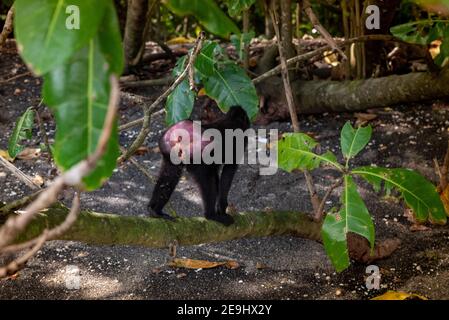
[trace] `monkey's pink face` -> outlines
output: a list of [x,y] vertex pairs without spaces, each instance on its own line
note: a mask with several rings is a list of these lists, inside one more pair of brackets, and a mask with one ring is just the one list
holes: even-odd
[[163,148],[162,153],[171,154],[172,150],[176,151],[178,157],[183,160],[192,159],[194,154],[198,154],[201,158],[202,150],[213,141],[206,141],[202,139],[202,131],[199,125],[195,125],[191,120],[184,120],[170,127],[164,135],[163,140]]

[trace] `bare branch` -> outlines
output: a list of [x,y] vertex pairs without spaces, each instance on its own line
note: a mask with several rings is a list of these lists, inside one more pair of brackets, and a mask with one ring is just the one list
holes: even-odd
[[303,0],[303,8],[309,19],[314,26],[320,33],[328,43],[332,49],[333,50],[337,51],[342,56],[344,61],[348,59],[346,55],[339,47],[333,38],[325,28],[323,27],[315,14],[312,9],[309,0]]
[[330,187],[327,191],[322,200],[318,208],[319,209],[315,211],[315,215],[314,217],[315,221],[320,222],[323,220],[324,216],[324,207],[327,200],[335,189],[341,185],[343,181],[342,179],[338,179],[335,184]]
[[[275,5],[275,1],[272,1],[272,7],[270,11],[271,18],[273,22],[273,26],[276,34],[279,53],[280,57],[281,67],[281,72],[285,90],[286,98],[294,131],[295,132],[300,132],[298,117],[294,100],[288,71],[288,67],[285,54],[284,49],[282,45],[282,41],[277,21],[278,21]],[[319,207],[320,201],[311,175],[308,171],[304,171],[304,175],[309,192],[311,200],[312,205],[315,213],[317,212]]]
[[73,200],[72,207],[64,222],[49,231],[45,229],[40,236],[32,240],[19,244],[10,246],[3,249],[1,253],[11,253],[26,249],[32,246],[33,248],[19,258],[10,263],[6,266],[0,269],[0,278],[5,277],[6,275],[15,273],[31,258],[40,250],[46,241],[56,239],[64,234],[76,221],[80,212],[80,201],[79,194],[76,192]]
[[41,187],[35,183],[30,176],[29,176],[23,172],[11,163],[1,156],[0,157],[0,164],[2,165],[18,178],[18,179],[24,183],[30,188],[34,190],[38,189]]
[[2,32],[0,34],[0,48],[4,47],[3,46],[6,42],[6,40],[13,29],[14,11],[14,6],[11,6],[11,7],[8,12],[6,18],[3,28]]

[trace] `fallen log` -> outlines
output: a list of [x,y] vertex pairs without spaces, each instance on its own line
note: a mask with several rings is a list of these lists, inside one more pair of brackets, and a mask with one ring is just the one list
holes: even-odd
[[293,83],[293,90],[298,103],[297,104],[301,113],[313,113],[354,111],[365,110],[370,108],[385,107],[403,103],[410,103],[446,97],[449,97],[449,69],[438,75],[425,72],[421,73],[412,73],[404,75],[395,75],[379,78],[339,82],[337,81],[298,81]]
[[[299,80],[292,82],[292,89],[298,114],[314,114],[330,112],[352,112],[374,108],[383,107],[449,97],[449,68],[437,75],[425,72],[402,75],[394,75],[385,77],[362,80],[344,81],[303,81]],[[259,115],[258,122],[263,124],[272,121],[290,119],[285,96],[279,94],[283,87],[282,80],[278,77],[272,77],[270,80],[257,85],[258,92],[265,97],[266,103],[264,113]]]
[[[165,248],[176,242],[179,246],[196,245],[206,243],[214,243],[245,238],[265,237],[279,235],[288,235],[321,242],[321,223],[312,220],[307,214],[288,211],[252,212],[239,213],[234,216],[235,223],[228,227],[202,217],[188,218],[177,218],[176,222],[137,216],[124,216],[106,213],[99,213],[85,210],[81,211],[75,224],[66,233],[54,240],[63,240],[78,241],[93,245],[131,245],[156,248]],[[385,258],[392,254],[398,247],[401,242],[397,239],[389,239],[379,242],[372,253],[367,240],[355,234],[348,234],[348,244],[350,256],[357,261],[365,263]],[[62,223],[69,212],[68,208],[60,204],[55,204],[54,206],[44,211],[28,225],[27,229],[16,239],[16,243],[21,243],[37,237],[45,230],[53,228]]]
[[[179,218],[174,222],[146,217],[125,216],[87,211],[82,211],[74,225],[63,235],[57,240],[68,240],[79,241],[94,245],[133,245],[157,248],[167,247],[175,241],[180,245],[195,245],[205,243],[212,243],[250,237],[262,237],[276,235],[291,235],[313,240],[320,241],[321,224],[313,221],[306,214],[295,212],[249,212],[236,215],[234,224],[228,227],[201,217],[189,218]],[[63,222],[69,210],[61,205],[55,205],[39,215],[28,227],[16,242],[23,242],[38,236],[46,229],[52,228]]]

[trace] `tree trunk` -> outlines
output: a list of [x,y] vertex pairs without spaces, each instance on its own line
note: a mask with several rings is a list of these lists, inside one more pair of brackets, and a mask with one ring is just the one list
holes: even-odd
[[281,18],[280,17],[281,23],[280,29],[281,35],[281,42],[283,47],[286,54],[286,59],[292,58],[295,54],[295,50],[292,42],[293,38],[292,33],[292,0],[280,0]]
[[147,0],[129,0],[128,5],[126,23],[124,38],[124,49],[127,68],[131,66],[137,65],[140,61],[142,54],[142,49],[144,46],[145,38],[144,40],[145,26],[147,21],[147,17],[149,1]]

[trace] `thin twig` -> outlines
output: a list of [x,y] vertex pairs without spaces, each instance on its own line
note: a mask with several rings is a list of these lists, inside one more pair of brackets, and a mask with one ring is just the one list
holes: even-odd
[[38,125],[39,130],[41,135],[43,139],[43,141],[47,149],[48,156],[47,159],[48,163],[51,164],[52,155],[51,153],[51,149],[47,134],[43,125],[43,122],[40,115],[40,110],[39,110],[43,103],[43,99],[41,99],[41,100],[37,107],[35,108],[34,108]]
[[46,230],[38,237],[24,243],[12,245],[3,249],[1,253],[11,253],[23,250],[33,246],[31,250],[16,260],[10,263],[6,267],[0,268],[0,278],[1,278],[9,274],[17,272],[29,259],[33,257],[46,241],[56,239],[70,229],[76,221],[80,212],[80,199],[79,195],[76,191],[75,193],[70,211],[63,223],[50,230]]
[[6,204],[4,206],[0,207],[0,217],[4,215],[6,215],[10,213],[16,209],[24,206],[27,205],[36,199],[37,197],[43,190],[42,189],[33,193],[22,198]]
[[39,185],[34,182],[32,178],[19,169],[11,163],[1,156],[0,157],[0,164],[2,165],[18,178],[18,179],[24,183],[30,188],[34,190],[38,189],[41,187]]
[[328,43],[332,49],[333,50],[337,51],[342,56],[343,60],[344,61],[348,60],[346,55],[339,47],[333,38],[329,33],[321,24],[319,20],[313,11],[310,4],[309,0],[303,0],[303,9],[307,15],[309,19],[314,26]]
[[449,162],[449,142],[448,140],[448,145],[446,153],[444,159],[443,165],[441,169],[441,173],[443,178],[441,181],[441,184],[440,184],[443,190],[447,187],[448,183]]
[[329,188],[321,201],[317,211],[316,210],[315,215],[314,217],[315,221],[320,222],[323,220],[324,216],[324,207],[327,200],[335,189],[341,185],[343,181],[342,179],[338,179],[334,185],[333,185]]
[[[272,1],[272,7],[270,11],[270,15],[273,22],[273,25],[276,35],[279,53],[281,65],[281,71],[286,97],[294,132],[300,132],[300,128],[295,104],[292,92],[287,63],[281,37],[280,32],[277,21],[278,21],[276,12],[275,1]],[[304,175],[309,192],[311,200],[312,205],[315,213],[317,212],[319,207],[320,201],[311,175],[308,171],[304,171]]]
[[26,72],[15,76],[14,76],[4,80],[0,80],[0,85],[6,84],[7,83],[18,79],[23,77],[32,75],[33,74],[29,71]]
[[166,76],[168,77],[157,79],[138,80],[136,81],[120,81],[121,86],[127,88],[135,88],[153,86],[164,86],[169,84],[174,80],[172,76]]
[[44,230],[42,234],[37,238],[37,241],[32,249],[22,256],[9,263],[7,266],[0,268],[0,278],[2,278],[8,275],[14,274],[15,273],[23,267],[29,259],[35,255],[42,247],[46,240],[46,238],[47,230]]
[[7,14],[5,22],[3,28],[2,32],[0,34],[0,48],[4,47],[3,46],[6,42],[6,40],[13,29],[14,11],[14,4],[9,10]]

